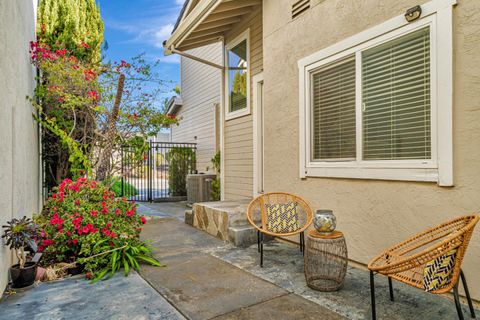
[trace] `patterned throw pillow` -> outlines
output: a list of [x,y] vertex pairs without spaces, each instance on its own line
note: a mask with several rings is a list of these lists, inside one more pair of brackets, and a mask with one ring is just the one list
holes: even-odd
[[298,206],[296,202],[289,202],[285,204],[266,204],[267,216],[267,225],[268,231],[276,233],[286,233],[293,232],[299,229]]
[[424,269],[424,274],[423,283],[425,291],[434,291],[439,289],[443,287],[449,283],[451,279],[452,273],[455,265],[455,261],[457,249],[453,249],[445,254],[427,263]]

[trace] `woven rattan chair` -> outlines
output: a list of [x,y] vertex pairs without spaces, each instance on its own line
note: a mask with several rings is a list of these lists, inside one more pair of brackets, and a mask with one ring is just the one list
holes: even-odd
[[[299,234],[300,240],[300,250],[304,253],[305,243],[304,231],[312,224],[313,218],[313,212],[309,204],[302,198],[292,194],[281,192],[265,193],[257,197],[251,201],[247,209],[247,219],[257,230],[258,250],[260,254],[260,266],[263,267],[263,252],[264,236],[277,237],[290,236]],[[292,202],[297,204],[299,228],[292,232],[284,233],[276,233],[268,230],[266,205],[283,204],[292,203]]]
[[465,292],[472,317],[475,318],[474,308],[470,296],[465,276],[461,268],[462,261],[473,232],[473,230],[480,218],[477,214],[460,217],[430,229],[388,249],[371,261],[368,266],[370,273],[371,301],[372,319],[376,320],[374,276],[376,272],[388,277],[390,296],[391,301],[394,301],[392,283],[392,279],[396,280],[423,290],[424,288],[424,269],[427,264],[435,259],[445,255],[456,248],[456,251],[454,266],[449,281],[439,288],[430,292],[434,294],[439,294],[446,293],[453,289],[457,312],[460,319],[464,319],[460,303],[458,292],[459,278],[461,279]]

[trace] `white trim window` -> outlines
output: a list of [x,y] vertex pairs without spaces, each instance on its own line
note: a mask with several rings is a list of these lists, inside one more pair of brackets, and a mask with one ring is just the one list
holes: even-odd
[[250,114],[250,55],[249,51],[250,47],[249,42],[249,31],[248,29],[225,46],[225,62],[226,68],[225,72],[226,108],[226,120],[228,120]]
[[434,181],[445,186],[453,186],[452,167],[452,133],[451,129],[452,89],[452,32],[451,9],[454,1],[433,1],[422,6],[424,14],[423,18],[408,24],[402,15],[343,41],[299,61],[300,79],[300,138],[301,154],[300,176],[423,181]]

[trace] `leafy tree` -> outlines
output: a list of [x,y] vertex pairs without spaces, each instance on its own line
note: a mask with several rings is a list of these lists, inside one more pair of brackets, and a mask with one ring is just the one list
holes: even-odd
[[[133,59],[131,63],[125,62],[104,65],[100,68],[93,69],[90,64],[79,61],[64,49],[52,51],[36,43],[31,43],[32,63],[40,70],[43,76],[36,89],[35,99],[30,99],[39,112],[38,120],[49,137],[55,138],[57,143],[49,143],[49,156],[55,157],[55,151],[63,157],[56,155],[57,165],[54,178],[56,185],[64,177],[95,174],[100,181],[110,179],[119,169],[119,157],[121,145],[126,145],[135,151],[135,161],[142,162],[144,155],[146,138],[157,133],[162,127],[175,123],[176,120],[164,115],[156,102],[163,88],[162,83],[142,56]],[[152,82],[157,84],[146,89],[143,84]]]
[[232,85],[232,92],[240,94],[244,96],[246,96],[247,83],[246,82],[246,73],[235,72],[234,79]]
[[59,49],[66,49],[75,57],[83,61],[100,63],[101,59],[101,48],[103,41],[104,25],[100,15],[100,11],[94,0],[42,0],[39,5],[38,12],[38,22],[37,29],[39,32],[37,35],[38,41],[43,45],[48,45],[52,50]]

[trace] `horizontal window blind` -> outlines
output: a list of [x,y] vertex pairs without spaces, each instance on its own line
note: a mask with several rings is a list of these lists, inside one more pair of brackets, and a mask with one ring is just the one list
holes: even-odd
[[356,145],[355,94],[355,61],[353,57],[320,70],[312,75],[312,86],[313,94],[312,98],[313,112],[313,160],[351,160],[356,158]]
[[363,160],[386,160],[431,159],[431,125],[430,116],[431,112],[430,89],[430,37],[429,28],[427,27],[365,51],[362,54],[362,82]]

